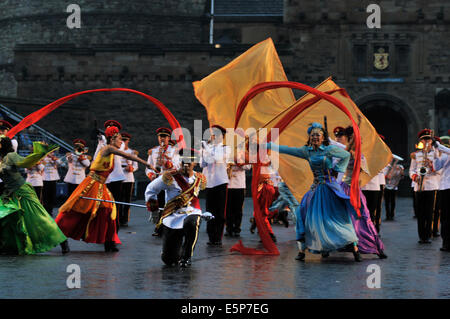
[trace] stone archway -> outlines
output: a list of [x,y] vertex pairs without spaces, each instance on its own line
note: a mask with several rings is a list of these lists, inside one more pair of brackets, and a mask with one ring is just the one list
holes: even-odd
[[379,134],[385,136],[387,145],[391,148],[392,152],[406,159],[409,158],[409,154],[414,150],[414,145],[416,142],[416,135],[419,130],[419,121],[413,109],[408,106],[405,102],[397,97],[387,94],[380,93],[369,95],[357,100],[356,103],[360,109],[374,126]]
[[[408,170],[410,161],[410,154],[414,149],[414,145],[416,142],[416,135],[419,129],[418,125],[419,121],[416,119],[415,112],[404,102],[400,99],[394,96],[386,94],[373,94],[358,100],[357,104],[360,109],[376,129],[378,133],[384,136],[386,144],[389,146],[393,154],[400,156],[406,160],[401,164]],[[400,195],[409,195],[410,189],[410,179],[405,177],[399,185]]]

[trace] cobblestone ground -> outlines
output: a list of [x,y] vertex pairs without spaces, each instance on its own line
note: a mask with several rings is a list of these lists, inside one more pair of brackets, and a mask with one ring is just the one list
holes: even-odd
[[[48,253],[30,256],[0,256],[0,298],[7,298],[228,298],[275,298],[279,299],[308,298],[450,298],[450,254],[439,251],[442,238],[435,238],[430,245],[418,245],[416,220],[412,216],[412,199],[399,197],[395,222],[382,222],[381,233],[388,259],[381,260],[375,255],[363,255],[363,262],[355,264],[351,253],[332,253],[329,258],[323,259],[318,255],[307,254],[305,263],[294,260],[297,253],[294,227],[273,226],[278,240],[279,256],[243,256],[228,249],[237,242],[236,238],[224,237],[223,248],[212,248],[207,246],[206,222],[202,226],[192,265],[190,269],[166,268],[160,259],[161,239],[150,236],[155,226],[147,221],[148,213],[143,209],[133,207],[129,227],[120,229],[119,235],[123,243],[118,253],[103,253],[103,245],[89,244],[69,240],[72,252],[63,257],[58,246]],[[246,198],[241,238],[245,246],[260,247],[258,235],[249,233],[249,221],[252,211],[252,199]],[[67,265],[78,264],[81,270],[81,289],[69,289],[66,284],[68,276]],[[373,264],[379,265],[381,272],[381,287],[373,289],[367,288],[368,267]]]

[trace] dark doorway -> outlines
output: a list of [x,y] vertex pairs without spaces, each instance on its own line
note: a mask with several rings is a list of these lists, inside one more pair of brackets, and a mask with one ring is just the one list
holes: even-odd
[[[383,100],[375,100],[364,103],[361,107],[361,110],[375,128],[377,132],[385,137],[385,142],[389,147],[393,154],[403,157],[404,161],[400,163],[405,167],[405,172],[408,172],[410,161],[410,157],[408,151],[408,127],[404,115],[394,108],[392,102]],[[399,195],[404,196],[409,196],[411,191],[411,180],[406,176],[399,184]]]
[[450,90],[446,89],[442,89],[435,97],[435,101],[437,121],[437,130],[436,135],[440,136],[447,135],[448,131],[450,128]]

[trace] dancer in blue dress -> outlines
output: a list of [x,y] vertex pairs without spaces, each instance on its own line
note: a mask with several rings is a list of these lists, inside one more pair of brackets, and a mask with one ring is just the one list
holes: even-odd
[[[279,152],[308,160],[314,176],[314,181],[310,189],[304,196],[300,205],[296,210],[296,238],[300,250],[296,260],[304,260],[306,247],[313,253],[322,253],[325,257],[329,252],[343,249],[352,246],[355,261],[361,261],[362,259],[357,247],[358,238],[355,232],[350,214],[355,211],[351,207],[349,199],[332,175],[332,171],[345,173],[350,157],[350,153],[336,146],[329,144],[326,133],[321,124],[313,123],[308,129],[309,139],[307,145],[300,147],[277,146]],[[268,149],[276,150],[276,144],[268,143]],[[341,159],[333,167],[333,158]]]

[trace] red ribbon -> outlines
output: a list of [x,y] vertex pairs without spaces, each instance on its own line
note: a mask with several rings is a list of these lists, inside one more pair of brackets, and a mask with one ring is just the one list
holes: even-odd
[[101,89],[96,89],[83,91],[72,94],[59,99],[49,104],[25,117],[25,118],[10,130],[8,131],[7,136],[11,138],[24,129],[34,124],[60,106],[65,103],[81,95],[90,93],[101,92],[120,91],[134,93],[140,95],[149,100],[160,110],[169,123],[172,129],[180,128],[180,135],[177,142],[180,143],[180,148],[185,148],[185,142],[181,133],[181,126],[174,116],[161,101],[151,96],[136,90],[124,88],[103,88]]

